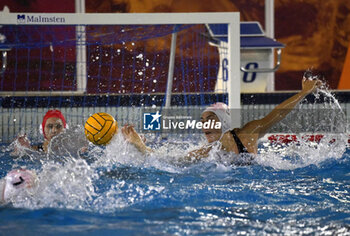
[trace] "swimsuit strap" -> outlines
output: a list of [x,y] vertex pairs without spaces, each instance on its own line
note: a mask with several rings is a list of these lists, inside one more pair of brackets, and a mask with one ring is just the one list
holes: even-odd
[[237,135],[234,130],[232,130],[230,131],[236,143],[238,150],[239,154],[244,153],[249,153],[245,146],[243,145],[241,141]]

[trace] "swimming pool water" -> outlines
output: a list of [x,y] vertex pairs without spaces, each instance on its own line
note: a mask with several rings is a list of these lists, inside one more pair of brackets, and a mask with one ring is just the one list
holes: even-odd
[[[235,235],[266,235],[270,234],[293,235],[309,234],[332,235],[350,235],[350,150],[344,146],[344,151],[333,156],[321,156],[317,153],[308,160],[303,157],[296,158],[290,153],[286,155],[267,154],[258,156],[259,160],[255,164],[248,166],[227,165],[217,161],[209,160],[190,165],[178,165],[168,161],[169,155],[158,157],[138,157],[130,147],[121,147],[120,143],[104,149],[90,149],[89,155],[100,159],[73,159],[63,163],[58,163],[51,160],[35,161],[31,158],[12,159],[6,147],[2,147],[0,158],[1,167],[0,178],[4,177],[10,169],[21,166],[36,170],[40,181],[36,194],[15,199],[12,204],[0,206],[0,235],[34,235],[38,234],[79,235],[218,235],[226,234]],[[312,146],[311,153],[316,149]]]

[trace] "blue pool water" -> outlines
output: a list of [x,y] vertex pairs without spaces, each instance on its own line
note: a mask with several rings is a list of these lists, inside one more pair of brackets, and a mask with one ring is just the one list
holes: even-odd
[[144,157],[138,154],[122,140],[118,138],[108,148],[91,147],[83,159],[71,156],[61,163],[54,158],[48,158],[31,153],[21,158],[14,159],[10,155],[11,149],[2,145],[0,156],[0,178],[4,177],[10,169],[22,166],[36,171],[39,179],[39,186],[34,194],[17,198],[10,204],[0,206],[0,235],[35,235],[39,234],[78,235],[217,235],[223,234],[238,235],[264,235],[271,234],[292,235],[309,234],[335,235],[350,235],[350,153],[345,142],[337,147],[322,143],[317,146],[290,146],[282,151],[275,152],[263,145],[254,165],[236,166],[213,158],[191,165],[182,165],[174,160],[185,153],[181,144],[169,144],[152,156]]

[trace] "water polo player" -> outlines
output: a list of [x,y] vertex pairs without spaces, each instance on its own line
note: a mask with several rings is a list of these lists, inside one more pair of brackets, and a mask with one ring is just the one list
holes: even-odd
[[[189,160],[197,160],[208,156],[214,142],[220,142],[222,150],[238,154],[245,153],[249,153],[256,154],[258,149],[258,139],[265,135],[268,129],[283,119],[303,98],[317,89],[322,84],[321,81],[303,78],[302,83],[302,89],[300,92],[286,100],[276,107],[265,117],[259,120],[254,120],[246,124],[241,128],[236,128],[232,129],[230,119],[231,121],[229,111],[226,105],[221,103],[210,106],[203,112],[201,118],[203,122],[210,120],[219,121],[222,123],[221,130],[210,130],[202,129],[208,142],[208,144],[197,150],[190,152],[185,158]],[[152,151],[145,144],[132,126],[123,126],[122,132],[127,141],[131,143],[142,153],[146,153]]]
[[67,126],[67,124],[65,118],[62,113],[58,110],[49,110],[45,115],[43,118],[42,125],[41,123],[40,130],[44,137],[44,142],[41,144],[32,146],[31,147],[30,142],[26,136],[27,135],[23,135],[17,138],[17,141],[20,146],[32,149],[32,150],[39,151],[47,152],[48,150],[48,146],[53,137],[54,137],[61,133]]
[[31,193],[31,192],[37,184],[37,177],[34,171],[26,170],[28,169],[24,169],[20,168],[22,169],[16,169],[9,172],[4,178],[0,180],[0,203],[6,203],[10,202],[12,198],[14,198],[22,193],[26,194],[27,193]]

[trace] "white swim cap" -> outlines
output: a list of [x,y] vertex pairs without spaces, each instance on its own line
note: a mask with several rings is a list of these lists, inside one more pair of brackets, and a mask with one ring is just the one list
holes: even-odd
[[218,103],[213,104],[208,107],[204,110],[202,114],[205,112],[213,112],[218,118],[221,123],[221,129],[223,134],[228,131],[232,129],[231,126],[231,118],[230,111],[225,103],[218,102]]
[[20,191],[31,188],[35,186],[37,177],[36,176],[35,172],[20,168],[22,169],[17,169],[13,170],[6,175],[4,185],[3,194],[2,198],[5,202],[9,200],[20,193]]

